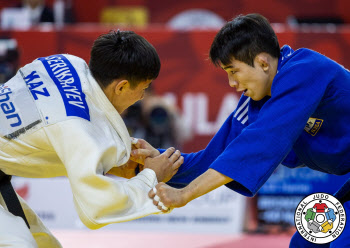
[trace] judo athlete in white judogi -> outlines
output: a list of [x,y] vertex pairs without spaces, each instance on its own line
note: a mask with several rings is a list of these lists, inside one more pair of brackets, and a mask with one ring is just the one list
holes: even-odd
[[[39,58],[20,69],[14,77],[0,87],[0,169],[4,174],[22,177],[43,178],[62,176],[68,177],[73,195],[76,209],[82,222],[91,229],[96,229],[112,223],[128,221],[160,212],[146,193],[160,181],[167,181],[174,175],[183,161],[179,151],[172,148],[164,155],[151,157],[145,160],[144,169],[129,180],[117,181],[104,175],[109,171],[117,175],[135,174],[135,164],[130,162],[131,142],[127,129],[120,115],[124,110],[143,97],[144,91],[158,75],[160,68],[159,58],[154,48],[144,38],[130,31],[114,32],[98,37],[91,51],[91,57],[89,66],[80,58],[70,55],[62,54]],[[9,212],[2,193],[0,197],[0,247],[62,247],[25,202],[20,199],[30,230],[26,225],[24,218],[18,217]]]

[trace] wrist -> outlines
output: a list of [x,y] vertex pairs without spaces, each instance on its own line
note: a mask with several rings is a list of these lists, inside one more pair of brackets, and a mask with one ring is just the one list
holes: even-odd
[[152,169],[146,168],[145,169],[141,171],[138,175],[131,179],[131,180],[136,179],[139,181],[140,180],[145,184],[151,188],[156,187],[154,186],[158,184],[157,178],[155,173]]
[[163,178],[164,180],[164,174],[163,176],[160,170],[159,172],[159,168],[152,163],[152,158],[150,157],[146,158],[145,161],[144,167],[146,170],[146,168],[151,170],[155,173],[157,181],[159,182],[157,183],[162,182]]
[[155,171],[157,180],[158,182],[159,183],[164,181],[164,175],[160,173]]
[[196,198],[194,197],[193,193],[187,185],[185,188],[180,189],[182,200],[183,200],[185,204],[183,205],[187,205],[186,204]]

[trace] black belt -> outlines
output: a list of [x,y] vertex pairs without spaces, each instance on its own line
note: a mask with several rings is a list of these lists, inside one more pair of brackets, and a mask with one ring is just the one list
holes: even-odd
[[334,196],[343,204],[346,202],[350,201],[350,179],[348,179],[340,189],[336,192]]
[[30,226],[27,220],[21,205],[11,183],[11,176],[6,174],[0,170],[0,192],[4,200],[7,207],[8,211],[12,213],[13,215],[21,217],[25,222],[29,229],[31,227]]
[[343,204],[348,201],[350,201],[350,192],[349,190],[346,194],[339,198],[339,201]]

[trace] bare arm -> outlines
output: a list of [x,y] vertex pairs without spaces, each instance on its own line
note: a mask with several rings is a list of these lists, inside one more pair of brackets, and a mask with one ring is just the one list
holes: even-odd
[[197,178],[191,182],[188,186],[184,188],[185,190],[185,194],[188,195],[189,202],[205,194],[206,194],[215,189],[232,181],[232,179],[212,169],[208,169],[207,171]]
[[[155,195],[153,189],[149,193],[150,198],[154,198],[157,194],[164,206],[172,208],[176,208],[184,206],[189,202],[219,187],[232,181],[232,179],[212,169],[208,169],[205,173],[193,180],[189,185],[182,189],[176,189],[169,186],[163,183],[159,183],[156,187],[157,191]],[[153,200],[154,205],[158,205],[158,201]]]

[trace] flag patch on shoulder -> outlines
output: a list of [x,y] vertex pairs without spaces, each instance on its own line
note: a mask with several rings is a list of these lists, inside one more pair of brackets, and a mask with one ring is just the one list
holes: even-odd
[[305,131],[313,136],[315,136],[320,129],[322,125],[323,121],[322,119],[313,118],[309,118],[307,123],[304,128]]

